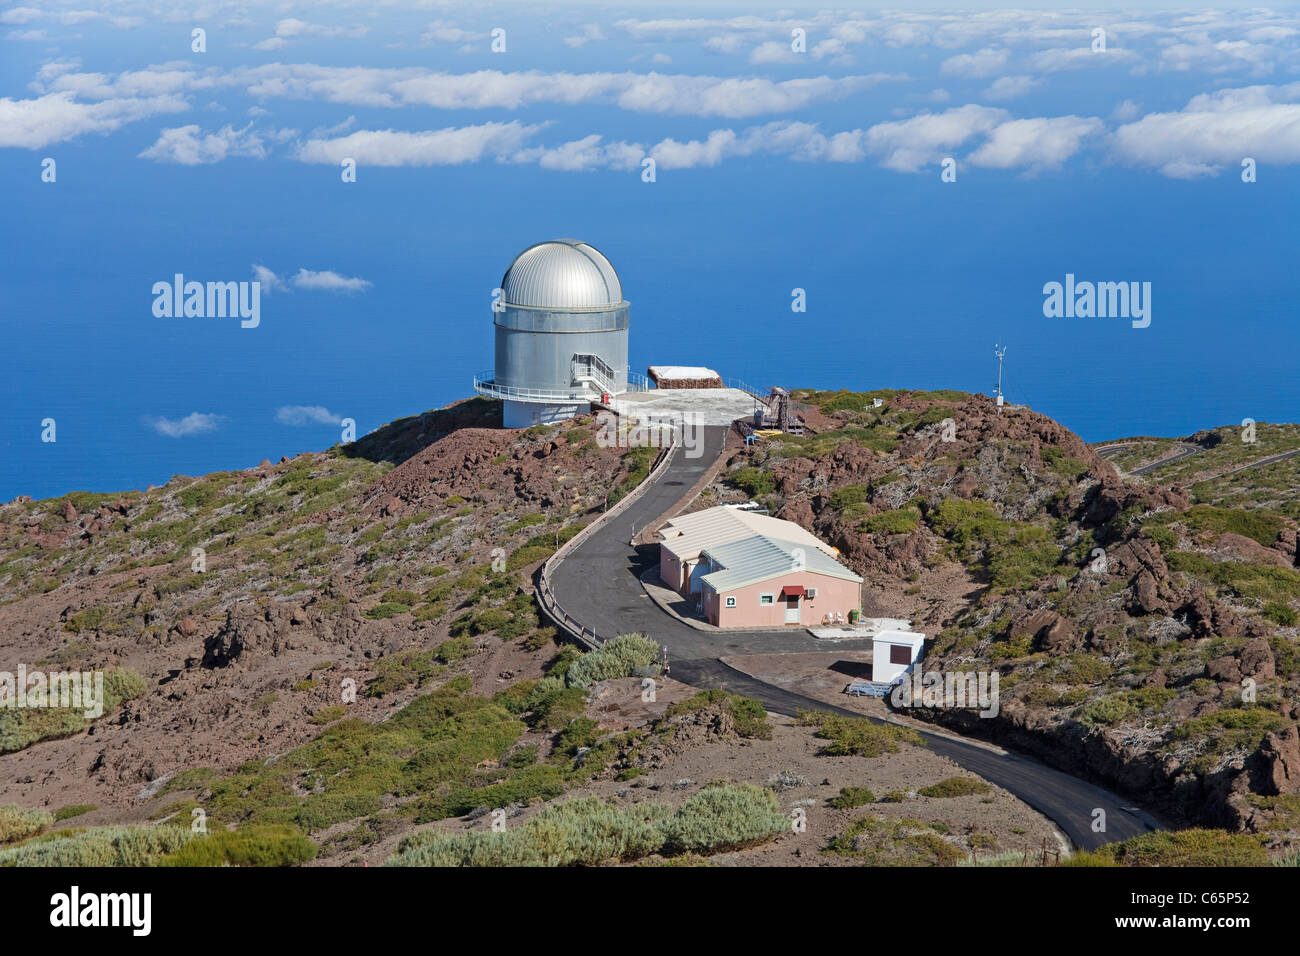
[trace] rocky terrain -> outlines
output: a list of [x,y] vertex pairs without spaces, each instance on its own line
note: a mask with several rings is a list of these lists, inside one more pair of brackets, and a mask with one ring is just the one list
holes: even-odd
[[[998,409],[985,396],[956,393],[800,392],[797,397],[837,424],[805,438],[785,436],[737,454],[725,480],[765,501],[775,515],[797,521],[841,549],[845,562],[866,578],[866,613],[909,617],[934,637],[926,650],[930,669],[998,669],[1002,699],[1001,716],[988,721],[967,710],[912,710],[964,733],[998,741],[1147,801],[1172,820],[1264,834],[1280,849],[1292,846],[1300,807],[1300,667],[1296,628],[1300,597],[1294,487],[1272,478],[1269,468],[1290,468],[1289,457],[1251,469],[1258,496],[1243,495],[1239,460],[1277,455],[1291,426],[1261,426],[1256,448],[1226,448],[1234,460],[1173,463],[1170,468],[1198,468],[1189,487],[1148,476],[1129,479],[1063,426],[1022,406]],[[1148,439],[1147,459],[1170,455],[1171,441]]]
[[[567,802],[642,841],[582,848],[549,860],[799,865],[1042,862],[1060,846],[1051,824],[1014,798],[927,752],[904,732],[766,718],[750,701],[705,695],[661,677],[650,701],[557,639],[536,611],[532,578],[541,561],[645,477],[656,449],[600,448],[591,418],[515,432],[499,428],[499,405],[478,398],[389,424],[351,445],[122,494],[79,493],[0,505],[0,670],[106,670],[109,708],[97,721],[57,710],[0,709],[0,846],[25,861],[84,860],[108,841],[154,840],[134,861],[177,852],[232,861],[241,849],[187,841],[189,817],[279,848],[279,862],[536,862],[527,834],[566,825]],[[1023,751],[1132,795],[1176,824],[1218,827],[1249,840],[1231,851],[1286,858],[1300,829],[1300,743],[1296,731],[1300,587],[1292,497],[1269,470],[1292,467],[1290,457],[1242,471],[1201,435],[1206,457],[1191,486],[1124,474],[1066,428],[1032,411],[957,392],[801,392],[808,434],[730,446],[728,463],[693,507],[753,497],[830,541],[865,579],[865,613],[911,618],[930,635],[926,667],[999,670],[1003,709],[995,721],[957,710],[908,712]],[[1188,439],[1127,441],[1123,470],[1171,455]],[[831,697],[837,677],[794,659],[788,678]],[[497,807],[519,833],[520,845],[478,845]],[[724,808],[746,824],[700,840],[698,816],[725,819]],[[653,674],[654,652],[640,650],[609,672]],[[1277,442],[1290,426],[1259,426],[1260,438]]]

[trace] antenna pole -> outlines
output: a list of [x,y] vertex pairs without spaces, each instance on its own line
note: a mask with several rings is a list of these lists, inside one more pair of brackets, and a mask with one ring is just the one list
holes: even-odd
[[994,353],[998,361],[998,376],[996,388],[996,403],[999,416],[1004,402],[1001,383],[1002,381],[1002,371],[1003,361],[1006,351],[1006,347],[999,344],[995,344]]

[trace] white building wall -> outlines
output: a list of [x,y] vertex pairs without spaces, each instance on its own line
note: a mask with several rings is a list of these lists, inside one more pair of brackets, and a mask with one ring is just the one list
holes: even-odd
[[[910,672],[921,655],[926,635],[919,632],[883,631],[874,636],[873,645],[872,680],[879,683],[893,683],[904,675]],[[902,646],[908,649],[909,663],[905,665],[890,663],[890,649],[894,646]]]

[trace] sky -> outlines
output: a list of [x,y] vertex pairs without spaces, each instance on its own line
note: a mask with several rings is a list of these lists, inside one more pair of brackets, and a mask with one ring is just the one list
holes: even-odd
[[[1004,392],[1094,441],[1136,434],[1177,435],[1243,420],[1300,421],[1295,281],[1300,223],[1300,8],[1154,3],[1114,10],[1005,10],[986,2],[887,11],[735,2],[671,4],[266,3],[156,4],[149,0],[0,3],[0,500],[136,488],[331,446],[351,419],[358,433],[472,395],[471,376],[492,365],[492,293],[515,254],[538,240],[577,236],[612,260],[631,306],[631,365],[705,365],[755,386],[993,390],[996,342],[1005,346]],[[156,283],[260,283],[258,319],[158,314]],[[1147,317],[1046,315],[1047,289],[1068,278],[1143,291]]]

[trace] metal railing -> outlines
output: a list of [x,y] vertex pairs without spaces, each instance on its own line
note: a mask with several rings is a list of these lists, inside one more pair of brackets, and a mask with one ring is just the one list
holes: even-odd
[[477,373],[473,379],[475,391],[481,395],[494,398],[527,401],[555,401],[553,402],[599,400],[600,394],[585,385],[565,390],[526,388],[500,385],[493,381],[494,370]]
[[743,391],[760,401],[766,403],[769,396],[750,386],[742,380],[737,378],[728,378],[723,381],[726,387]]
[[676,446],[671,443],[662,449],[654,466],[643,481],[610,509],[584,527],[580,532],[563,545],[544,562],[539,572],[537,598],[544,612],[564,631],[580,643],[596,650],[610,636],[602,635],[572,616],[561,607],[554,595],[550,579],[551,568],[611,519],[615,517],[641,496],[658,478],[666,470]]
[[647,376],[629,371],[627,374],[627,379],[628,391],[639,392],[647,391],[651,390],[652,384],[650,380]]
[[613,394],[619,391],[616,385],[614,371],[602,360],[597,356],[589,354],[575,354],[571,362],[571,374],[574,382],[593,382],[601,392]]

